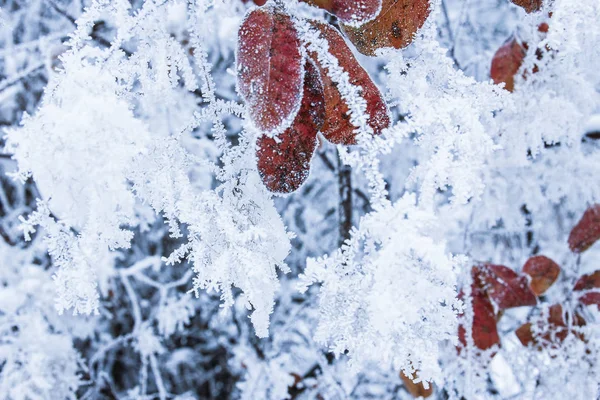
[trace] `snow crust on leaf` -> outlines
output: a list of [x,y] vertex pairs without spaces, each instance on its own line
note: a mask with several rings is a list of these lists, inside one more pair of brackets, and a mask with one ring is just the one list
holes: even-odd
[[245,18],[238,32],[237,68],[238,74],[238,90],[246,102],[249,110],[249,115],[256,126],[264,132],[280,132],[292,123],[300,107],[302,97],[304,56],[302,52],[298,35],[291,17],[272,6],[251,10]]
[[296,191],[308,178],[310,170],[310,163],[317,145],[317,134],[323,125],[325,118],[325,108],[323,96],[323,87],[316,66],[312,60],[308,59],[305,68],[304,91],[301,107],[291,127],[287,129],[275,139],[264,135],[258,138],[257,148],[258,170],[264,184],[271,191],[277,193],[290,193]]
[[383,0],[381,11],[375,19],[358,27],[354,27],[350,25],[342,25],[343,30],[351,41],[361,53],[370,56],[376,55],[376,51],[383,48],[391,48],[400,49],[409,45],[413,40],[414,36],[423,25],[430,12],[430,0]]
[[[368,123],[376,136],[391,124],[389,111],[381,93],[362,66],[358,62],[350,49],[338,31],[329,25],[316,21],[312,21],[311,25],[320,31],[321,35],[328,43],[329,51],[338,61],[343,70],[348,73],[350,84],[360,88],[362,96],[366,102],[366,111],[369,117]],[[352,125],[348,114],[350,110],[339,90],[339,83],[334,81],[329,75],[329,69],[319,63],[324,88],[326,111],[327,115],[322,130],[326,139],[335,144],[353,145],[357,143],[354,131],[357,128]],[[312,52],[310,56],[318,61],[318,57]]]

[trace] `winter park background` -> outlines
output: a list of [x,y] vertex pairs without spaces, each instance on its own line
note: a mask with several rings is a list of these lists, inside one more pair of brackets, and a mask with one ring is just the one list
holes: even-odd
[[600,59],[600,0],[35,0],[0,0],[0,346],[0,400],[130,399],[299,399],[552,399],[591,400],[600,398],[600,243]]

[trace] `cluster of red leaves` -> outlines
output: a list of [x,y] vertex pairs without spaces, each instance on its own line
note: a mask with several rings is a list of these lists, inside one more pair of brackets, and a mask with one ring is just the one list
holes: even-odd
[[[520,274],[504,266],[487,264],[477,265],[472,268],[471,300],[473,312],[472,337],[475,346],[483,351],[496,345],[500,346],[500,339],[497,328],[497,323],[505,309],[523,306],[535,306],[539,304],[539,299],[557,280],[562,269],[551,258],[540,255],[528,259]],[[573,286],[572,293],[577,302],[572,312],[565,312],[561,304],[551,305],[542,319],[530,320],[517,329],[515,333],[524,346],[532,344],[540,349],[546,347],[558,347],[571,333],[581,340],[585,340],[579,329],[587,323],[579,311],[582,306],[595,305],[600,309],[600,269],[592,273],[581,276]],[[568,241],[571,250],[575,253],[583,252],[600,239],[600,205],[594,205],[587,210],[571,232]],[[466,329],[462,323],[459,327],[459,340],[463,348],[466,346]]]
[[[257,142],[258,169],[264,184],[271,192],[290,193],[298,189],[309,176],[310,163],[318,142],[318,131],[332,144],[355,145],[357,127],[350,121],[350,108],[338,87],[339,82],[332,78],[327,67],[321,64],[317,55],[309,51],[296,28],[295,19],[287,13],[284,7],[260,0],[253,0],[258,5],[267,5],[249,11],[239,30],[237,62],[238,72],[238,89],[245,101],[252,121],[263,134]],[[311,5],[322,8],[337,17],[345,33],[361,53],[372,55],[379,48],[389,47],[400,48],[408,45],[429,14],[429,0],[301,0]],[[340,31],[330,25],[310,20],[310,24],[329,45],[329,52],[348,75],[350,83],[359,88],[367,106],[368,124],[376,136],[392,123],[387,106],[381,93],[349,48]]]

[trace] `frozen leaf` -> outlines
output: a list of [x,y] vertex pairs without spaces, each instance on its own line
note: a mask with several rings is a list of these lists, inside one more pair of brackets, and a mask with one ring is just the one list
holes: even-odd
[[369,21],[376,17],[381,10],[382,0],[300,0],[314,6],[319,7],[329,12],[337,17],[342,23],[357,26]]
[[[474,281],[472,288],[471,298],[473,310],[473,316],[472,335],[475,346],[482,350],[486,350],[495,345],[500,345],[500,340],[497,328],[497,320],[492,303],[483,289]],[[461,325],[458,332],[459,340],[466,347],[466,329]]]
[[586,250],[594,244],[600,237],[600,204],[596,204],[587,209],[581,219],[571,231],[568,240],[569,248],[575,253],[580,253]]
[[490,74],[495,84],[505,83],[504,88],[510,92],[513,92],[514,88],[515,75],[517,74],[522,64],[526,54],[526,48],[514,37],[512,37],[499,48],[492,59],[491,70]]
[[433,387],[429,383],[427,390],[423,382],[415,383],[413,380],[419,376],[417,374],[413,374],[409,377],[401,370],[400,376],[406,389],[413,397],[418,398],[420,397],[425,398],[430,397],[433,393]]
[[537,11],[541,8],[543,1],[541,0],[511,0],[514,4],[518,5],[525,9],[528,13],[531,13]]
[[430,4],[429,0],[383,0],[382,9],[378,16],[373,20],[358,27],[354,27],[347,25],[343,25],[343,29],[347,36],[361,53],[370,56],[374,56],[377,50],[383,48],[394,48],[399,49],[408,46],[412,41],[417,31],[422,27],[430,12]]
[[538,296],[544,293],[557,279],[560,273],[560,267],[554,261],[547,257],[543,256],[534,256],[527,260],[523,268],[523,272],[531,277],[531,280],[529,284],[532,291]]
[[283,13],[271,7],[252,10],[246,17],[239,30],[237,60],[239,92],[247,103],[251,119],[258,128],[265,132],[279,131],[289,126],[298,111],[302,96],[303,73],[302,69],[303,61],[298,34],[289,15]]
[[[363,97],[367,104],[368,122],[375,134],[379,134],[390,125],[389,111],[381,93],[368,74],[358,62],[342,37],[336,29],[322,23],[313,21],[312,25],[320,31],[323,38],[328,41],[330,53],[337,59],[344,71],[348,73],[350,83],[361,88]],[[356,144],[355,128],[350,121],[349,108],[338,88],[338,84],[329,75],[328,69],[319,64],[324,89],[326,113],[326,119],[322,129],[323,134],[331,143],[349,145]],[[311,57],[316,60],[316,55],[312,53]]]
[[[325,137],[331,142],[337,144],[351,145],[356,143],[355,132],[356,127],[351,123],[349,113],[349,107],[343,99],[337,84],[329,76],[326,69],[317,64],[321,74],[324,93],[325,109],[326,115],[325,122],[321,130]],[[310,53],[311,59],[318,63],[317,57],[314,53]]]
[[262,181],[270,191],[280,193],[290,193],[298,189],[309,176],[311,160],[317,144],[317,133],[323,124],[325,113],[325,108],[323,102],[323,88],[315,65],[311,60],[307,60],[306,65],[304,93],[301,108],[292,126],[279,135],[276,139],[266,136],[259,137],[257,154],[258,162],[258,168]]
[[600,289],[600,269],[590,274],[586,274],[581,276],[574,286],[573,290],[577,291],[581,291],[593,289]]
[[527,277],[519,275],[511,269],[504,266],[498,265],[485,264],[477,267],[475,267],[474,278],[481,284],[483,288],[500,309],[505,309],[515,307],[536,305],[536,296],[529,287]]

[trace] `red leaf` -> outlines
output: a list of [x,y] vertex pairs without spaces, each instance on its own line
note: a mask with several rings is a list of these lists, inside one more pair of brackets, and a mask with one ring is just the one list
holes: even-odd
[[311,60],[307,60],[306,65],[304,93],[301,108],[296,117],[292,126],[279,135],[278,140],[265,136],[259,137],[257,154],[258,162],[258,168],[262,181],[270,191],[280,193],[290,193],[298,189],[309,176],[311,160],[317,144],[317,134],[323,123],[325,114],[322,85],[318,75],[317,68]]
[[574,286],[573,290],[578,291],[588,290],[597,288],[600,289],[600,269],[590,274],[586,274],[581,276]]
[[343,25],[343,29],[348,37],[360,52],[366,55],[374,56],[377,49],[386,48],[394,48],[399,49],[408,46],[413,40],[415,33],[422,27],[430,12],[430,4],[429,0],[383,0],[382,9],[378,16],[373,20],[358,27],[354,27],[347,25]]
[[527,13],[531,13],[537,11],[542,8],[541,7],[543,2],[542,0],[511,0],[514,4],[518,5],[525,9]]
[[505,309],[514,307],[535,305],[537,303],[535,295],[529,287],[528,281],[525,276],[520,276],[511,269],[504,266],[485,264],[475,268],[474,280],[477,280],[490,297],[497,305],[501,309]]
[[512,93],[514,89],[514,78],[522,64],[526,54],[526,48],[517,41],[515,37],[511,37],[504,45],[499,48],[492,59],[491,70],[491,77],[495,84],[505,83],[505,89]]
[[[311,21],[312,26],[320,30],[321,36],[329,43],[329,51],[338,61],[340,65],[349,76],[349,80],[351,84],[362,88],[362,95],[366,102],[369,119],[368,123],[376,135],[380,133],[390,125],[389,111],[381,93],[368,74],[358,62],[342,37],[337,30],[328,25],[315,21]],[[350,121],[348,104],[344,101],[336,83],[330,78],[328,68],[319,65],[324,88],[327,119],[322,129],[323,135],[332,143],[348,145],[356,144],[355,127]],[[316,54],[311,55],[316,61]]]
[[600,237],[600,204],[592,206],[586,210],[581,219],[572,230],[568,239],[568,243],[571,250],[575,253],[580,253],[586,250],[594,244]]
[[[493,306],[487,294],[474,282],[471,295],[472,299],[473,315],[472,335],[475,346],[480,349],[485,350],[490,348],[495,345],[500,344],[500,340],[497,329],[497,321]],[[458,333],[459,339],[463,346],[466,346],[466,329],[460,324]]]
[[247,103],[251,119],[260,130],[270,132],[282,129],[289,125],[298,111],[302,96],[303,74],[302,68],[303,62],[298,34],[289,16],[271,7],[264,7],[252,11],[247,15],[239,30],[237,60],[239,92]]
[[554,261],[547,257],[543,256],[535,256],[528,259],[523,268],[523,272],[531,277],[531,280],[529,284],[531,289],[535,295],[539,296],[544,293],[557,279],[560,273],[560,267]]
[[377,16],[381,10],[382,0],[300,0],[314,6],[319,7],[329,12],[337,17],[343,23],[348,24],[359,25],[371,20]]

